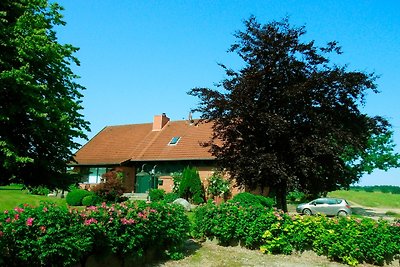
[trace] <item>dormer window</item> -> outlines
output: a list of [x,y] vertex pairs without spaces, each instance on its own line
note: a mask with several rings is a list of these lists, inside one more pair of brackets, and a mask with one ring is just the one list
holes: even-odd
[[180,136],[176,136],[175,138],[174,136],[168,144],[169,145],[176,145],[179,141],[181,137]]

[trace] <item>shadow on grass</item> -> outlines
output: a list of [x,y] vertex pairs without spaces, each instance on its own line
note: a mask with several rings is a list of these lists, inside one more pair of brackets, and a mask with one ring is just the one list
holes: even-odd
[[375,210],[368,208],[356,207],[352,207],[352,210],[353,214],[369,217],[384,217],[388,216],[386,214],[382,212],[378,212]]

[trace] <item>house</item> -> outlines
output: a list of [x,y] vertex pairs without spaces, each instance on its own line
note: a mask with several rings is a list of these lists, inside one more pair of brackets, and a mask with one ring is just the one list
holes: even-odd
[[209,140],[212,133],[212,123],[205,123],[198,120],[191,120],[171,121],[165,114],[155,115],[152,123],[122,125],[105,127],[77,152],[74,158],[76,162],[69,164],[85,176],[84,186],[89,187],[102,181],[100,176],[112,168],[124,172],[124,186],[126,192],[144,193],[154,187],[162,188],[167,192],[171,192],[173,184],[172,173],[181,171],[188,166],[196,167],[203,182],[212,174],[215,167],[215,159],[206,148],[200,144]]

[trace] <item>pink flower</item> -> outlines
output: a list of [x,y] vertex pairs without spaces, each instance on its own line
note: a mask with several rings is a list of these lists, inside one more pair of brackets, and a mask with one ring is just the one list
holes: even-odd
[[15,220],[18,220],[19,218],[19,214],[15,214],[14,217]]
[[86,208],[88,209],[87,210],[93,211],[97,211],[97,207],[95,206],[90,206]]
[[93,223],[94,224],[96,224],[98,221],[94,218],[89,218],[91,219],[86,219],[84,223],[85,225],[89,225]]
[[9,212],[10,211],[6,210],[5,209],[4,214],[8,214]]
[[15,210],[15,211],[19,213],[23,212],[25,210],[19,207],[17,207],[13,209]]
[[47,212],[48,211],[47,207],[44,207],[43,210],[43,212]]
[[4,233],[1,231],[0,232],[0,237],[2,237]]
[[121,218],[121,223],[124,225],[130,225],[135,223],[135,220],[131,219]]
[[44,233],[46,232],[46,227],[45,226],[41,226],[39,227],[41,232]]
[[10,217],[9,219],[8,217],[5,221],[8,223],[11,221]]
[[34,218],[29,217],[26,222],[27,227],[28,226],[32,226],[32,224],[34,220]]
[[106,202],[102,202],[101,207],[105,209],[107,207]]

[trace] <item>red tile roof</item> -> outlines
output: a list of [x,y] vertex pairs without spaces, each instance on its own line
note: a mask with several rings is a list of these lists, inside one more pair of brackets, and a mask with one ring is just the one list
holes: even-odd
[[[208,152],[208,148],[202,147],[199,143],[208,141],[212,133],[212,127],[211,123],[199,123],[197,119],[192,124],[187,121],[170,121],[163,127],[161,131],[152,131],[153,123],[124,125],[116,126],[108,126],[103,129],[77,152],[75,158],[78,165],[96,165],[119,164],[126,161],[152,161],[175,160],[190,160],[213,159],[215,158]],[[181,137],[176,145],[168,145],[173,137]]]

